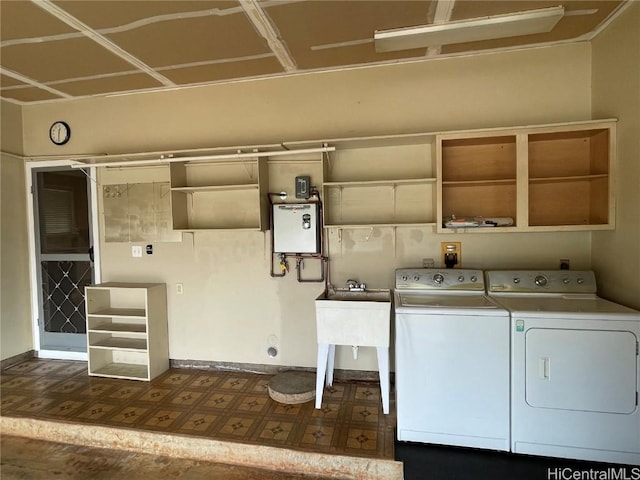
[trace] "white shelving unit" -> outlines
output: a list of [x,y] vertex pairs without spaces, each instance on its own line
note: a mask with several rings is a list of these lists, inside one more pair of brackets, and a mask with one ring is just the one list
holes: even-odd
[[149,381],[169,368],[166,296],[166,285],[162,283],[126,283],[110,282],[85,287],[87,320],[88,364],[89,375],[125,379]]

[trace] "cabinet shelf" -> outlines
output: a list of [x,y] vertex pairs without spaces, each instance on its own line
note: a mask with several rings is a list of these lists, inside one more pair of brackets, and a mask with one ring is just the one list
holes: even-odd
[[91,344],[89,349],[98,349],[103,348],[113,350],[124,350],[147,351],[147,342],[146,338],[141,338],[115,337],[111,337]]
[[123,363],[110,363],[94,370],[93,375],[111,378],[124,379],[145,380],[149,377],[147,365]]
[[516,184],[516,178],[511,178],[509,179],[497,179],[475,180],[469,180],[447,181],[443,181],[442,184],[444,186],[488,186],[504,184]]
[[171,191],[174,192],[194,193],[203,192],[226,191],[235,190],[256,190],[260,187],[256,184],[229,184],[227,185],[219,185],[183,187],[171,187]]
[[115,282],[85,287],[85,297],[87,316],[87,333],[88,369],[89,375],[149,381],[169,368],[166,302],[166,284],[159,284],[114,283]]
[[100,317],[123,318],[146,318],[146,313],[144,309],[128,308],[109,308],[94,312],[87,313],[89,317]]
[[343,181],[337,182],[333,181],[325,182],[324,187],[341,187],[364,186],[362,187],[371,186],[388,186],[393,187],[401,185],[416,185],[427,184],[436,182],[436,178],[420,178],[416,179],[401,179],[379,180],[365,180]]
[[566,176],[546,177],[541,177],[529,178],[529,182],[533,183],[550,182],[568,182],[590,180],[608,178],[608,174],[595,174],[591,175]]
[[146,334],[146,324],[115,323],[101,323],[93,327],[88,328],[88,333],[111,333],[116,332],[120,333],[141,334]]
[[359,224],[358,223],[346,224],[332,224],[324,225],[325,229],[339,228],[340,229],[355,229],[378,228],[387,227],[391,228],[406,227],[414,227],[418,228],[425,227],[432,227],[436,225],[434,222],[426,223],[370,223],[368,222]]

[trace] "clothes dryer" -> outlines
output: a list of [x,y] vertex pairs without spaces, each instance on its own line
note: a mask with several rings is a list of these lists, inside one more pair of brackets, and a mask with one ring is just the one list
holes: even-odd
[[638,407],[638,393],[640,381],[640,364],[638,358],[638,340],[640,336],[640,312],[625,307],[598,297],[596,293],[596,281],[593,271],[489,271],[485,274],[489,295],[511,312],[511,448],[512,452],[607,462],[640,464],[640,413]]

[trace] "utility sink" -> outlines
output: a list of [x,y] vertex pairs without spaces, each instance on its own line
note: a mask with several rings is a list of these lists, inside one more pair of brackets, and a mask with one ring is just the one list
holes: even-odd
[[320,301],[324,301],[328,300],[333,301],[356,301],[363,302],[361,301],[382,302],[390,302],[391,295],[389,290],[378,290],[356,291],[351,291],[346,289],[344,290],[335,290],[333,293],[325,292],[315,300]]
[[355,360],[359,346],[376,347],[377,353],[383,413],[389,414],[389,354],[390,332],[391,290],[367,290],[357,291],[346,289],[337,289],[323,292],[315,301],[318,351],[317,360],[316,393],[315,409],[322,408],[323,384],[326,378],[326,385],[331,386],[333,382],[334,358],[336,345],[352,346]]
[[325,291],[315,300],[318,343],[338,345],[388,347],[390,334],[391,293],[389,289],[358,291],[352,291],[345,289],[337,289],[333,291]]

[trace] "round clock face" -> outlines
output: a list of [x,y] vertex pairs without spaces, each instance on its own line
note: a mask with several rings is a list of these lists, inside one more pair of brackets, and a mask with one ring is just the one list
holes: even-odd
[[71,131],[69,126],[66,122],[62,121],[57,121],[52,124],[49,132],[50,138],[53,143],[57,145],[62,145],[66,144],[69,140],[71,135]]

